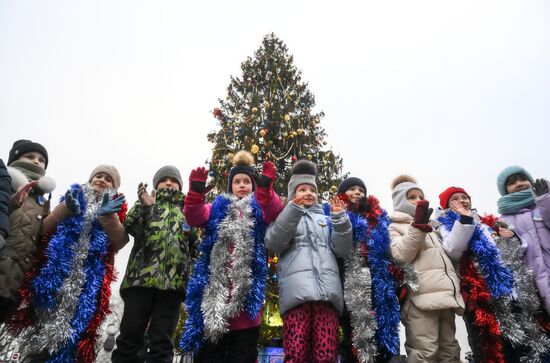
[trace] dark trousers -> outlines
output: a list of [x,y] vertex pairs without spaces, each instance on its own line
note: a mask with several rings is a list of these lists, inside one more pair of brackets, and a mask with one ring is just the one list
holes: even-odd
[[[124,302],[124,311],[120,326],[120,333],[116,341],[117,346],[112,355],[112,362],[117,363],[142,362],[171,363],[173,355],[173,345],[172,336],[176,327],[181,306],[184,299],[184,291],[162,290],[154,288],[131,287],[121,290],[121,296]],[[147,352],[144,359],[137,354],[143,346]],[[147,331],[148,341],[148,346],[144,346],[144,336]]]
[[260,332],[260,326],[246,329],[230,331],[217,343],[205,342],[203,346],[194,359],[194,363],[255,363],[258,356],[257,344]]

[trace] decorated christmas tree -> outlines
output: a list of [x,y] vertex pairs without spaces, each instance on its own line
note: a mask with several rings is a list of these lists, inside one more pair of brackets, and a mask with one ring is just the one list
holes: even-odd
[[[330,192],[335,192],[338,184],[341,179],[342,159],[326,147],[326,132],[320,125],[324,112],[314,112],[315,100],[306,83],[302,81],[300,71],[296,68],[285,44],[273,34],[268,34],[264,38],[259,49],[241,65],[242,75],[238,77],[231,77],[226,98],[219,100],[219,107],[214,109],[213,113],[221,128],[208,134],[208,140],[214,144],[212,158],[208,162],[210,166],[210,177],[217,191],[225,191],[227,187],[227,176],[232,165],[231,161],[236,152],[242,149],[250,151],[254,156],[259,173],[263,161],[270,160],[277,166],[278,174],[274,188],[281,196],[285,195],[292,165],[298,159],[308,159],[317,163],[319,172],[317,184],[320,192],[325,199]],[[278,312],[277,256],[270,255],[268,261],[269,266],[266,296],[266,304],[263,310],[261,345],[272,345],[282,334],[282,320]]]

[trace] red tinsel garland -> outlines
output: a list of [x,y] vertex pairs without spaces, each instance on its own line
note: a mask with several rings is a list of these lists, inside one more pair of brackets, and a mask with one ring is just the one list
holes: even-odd
[[474,318],[474,324],[479,330],[479,336],[482,349],[483,358],[483,362],[492,363],[500,363],[504,362],[504,356],[502,350],[502,342],[500,328],[495,316],[491,310],[489,304],[490,294],[484,280],[477,270],[470,256],[465,256],[461,259],[460,270],[462,276],[461,283],[461,289],[462,295],[466,303],[466,314],[473,314]]

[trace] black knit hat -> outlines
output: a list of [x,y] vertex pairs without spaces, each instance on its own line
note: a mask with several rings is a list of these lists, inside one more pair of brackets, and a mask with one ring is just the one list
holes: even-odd
[[44,156],[45,160],[45,170],[48,165],[48,155],[47,151],[41,144],[30,141],[32,140],[21,139],[16,141],[15,141],[10,151],[8,161],[8,165],[17,160],[26,153],[34,151],[38,152]]
[[240,173],[248,175],[251,178],[253,190],[255,189],[254,178],[255,171],[253,167],[254,159],[252,155],[246,151],[242,150],[235,154],[232,161],[234,166],[230,169],[228,179],[227,192],[232,194],[232,182],[235,175]]
[[354,186],[359,186],[364,189],[365,194],[367,193],[367,189],[365,184],[364,183],[360,178],[354,177],[349,177],[345,179],[339,184],[339,185],[337,193],[339,194],[343,194],[350,188]]

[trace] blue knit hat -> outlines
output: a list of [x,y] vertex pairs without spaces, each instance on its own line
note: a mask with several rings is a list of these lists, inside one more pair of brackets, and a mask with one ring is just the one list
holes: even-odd
[[534,181],[529,172],[522,167],[515,165],[514,166],[510,166],[506,168],[500,172],[497,178],[497,186],[500,194],[503,196],[507,194],[506,183],[507,179],[511,176],[515,174],[521,174],[525,176],[533,185]]

